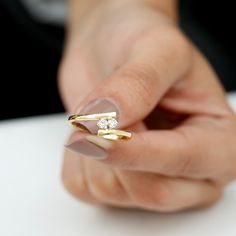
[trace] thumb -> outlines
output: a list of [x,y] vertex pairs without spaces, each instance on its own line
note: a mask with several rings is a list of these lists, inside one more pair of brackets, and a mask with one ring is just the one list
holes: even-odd
[[[124,127],[129,126],[143,119],[153,110],[160,100],[168,90],[187,70],[190,63],[186,48],[181,46],[176,39],[174,45],[171,39],[167,40],[159,39],[154,45],[146,39],[143,43],[134,47],[133,52],[129,59],[129,61],[107,78],[100,83],[79,105],[76,114],[88,114],[110,112],[117,112],[117,116],[119,120],[119,126]],[[92,121],[87,121],[82,123],[92,132],[96,132],[97,130],[96,122]]]

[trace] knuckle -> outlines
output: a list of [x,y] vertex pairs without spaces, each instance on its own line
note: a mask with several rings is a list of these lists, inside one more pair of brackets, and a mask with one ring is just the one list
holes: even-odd
[[87,186],[85,178],[81,175],[75,175],[77,176],[70,175],[72,176],[64,175],[63,174],[62,180],[63,184],[68,191],[72,194],[79,198],[84,198],[84,197],[87,193]]
[[91,178],[90,183],[91,192],[94,196],[96,198],[100,200],[110,200],[120,198],[118,197],[122,196],[122,189],[119,183],[115,177],[101,178],[93,177],[95,178]]
[[163,33],[162,40],[163,47],[166,47],[166,52],[170,53],[168,55],[169,63],[178,67],[180,66],[180,67],[184,69],[188,68],[190,63],[191,63],[192,59],[193,52],[191,43],[190,42],[184,34],[178,29],[174,27],[172,27],[164,31]]
[[165,186],[164,182],[160,181],[157,181],[157,183],[153,184],[153,186],[146,188],[139,189],[139,190],[133,193],[133,200],[135,204],[143,208],[147,208],[154,209],[161,211],[166,211],[170,208],[171,200],[171,195],[169,191],[168,187]]
[[[197,151],[202,149],[201,144],[192,140],[187,133],[180,129],[178,129],[177,131],[176,129],[178,135],[180,135],[178,140],[179,142],[179,148],[177,156],[174,162],[172,158],[171,157],[169,165],[172,171],[173,175],[180,175],[178,174],[184,175],[188,175],[189,173],[193,174],[198,165],[197,165],[201,158],[201,154]],[[195,157],[197,156],[198,158]]]
[[194,166],[193,159],[190,155],[186,155],[182,156],[177,162],[179,163],[177,163],[175,168],[172,169],[176,169],[177,174],[178,173],[182,173],[184,175],[190,173],[188,172],[192,172],[192,167]]
[[[178,29],[174,27],[168,30],[167,30],[166,34],[167,42],[169,38],[169,43],[174,50],[179,52],[181,54],[185,53],[183,52],[187,52],[191,51],[191,47],[190,43],[184,34]],[[173,42],[174,40],[174,44]]]

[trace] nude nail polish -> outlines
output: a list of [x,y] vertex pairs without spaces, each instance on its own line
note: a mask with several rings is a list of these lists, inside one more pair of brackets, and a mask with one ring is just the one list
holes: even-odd
[[[79,155],[83,155],[89,158],[98,160],[102,160],[106,159],[107,155],[106,149],[110,146],[109,145],[106,141],[101,140],[101,144],[100,146],[99,141],[96,141],[96,137],[94,143],[93,141],[94,139],[90,137],[87,138],[88,135],[84,133],[79,132],[75,132],[71,137],[69,142],[64,147],[71,151]],[[90,135],[88,136],[92,136],[94,135]]]

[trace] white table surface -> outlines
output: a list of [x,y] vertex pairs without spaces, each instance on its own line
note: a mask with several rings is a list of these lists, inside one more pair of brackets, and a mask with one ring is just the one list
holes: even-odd
[[[104,236],[119,236],[123,235],[148,236],[156,235],[167,236],[206,236],[236,236],[236,183],[231,184],[226,190],[224,198],[216,205],[208,209],[171,214],[163,214],[140,211],[98,208],[79,201],[70,196],[63,187],[60,178],[63,146],[69,129],[64,115],[56,115],[52,116],[48,116],[1,122],[0,125],[0,236],[85,236],[89,235]],[[236,94],[230,96],[230,102],[236,111]]]

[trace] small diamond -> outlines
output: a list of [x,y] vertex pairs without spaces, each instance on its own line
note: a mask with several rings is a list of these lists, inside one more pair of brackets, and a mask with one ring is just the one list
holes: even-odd
[[113,128],[117,127],[118,123],[116,119],[113,118],[108,120],[108,124],[109,128],[113,129]]
[[105,119],[100,119],[97,124],[98,127],[102,129],[107,129],[108,125],[108,121]]

